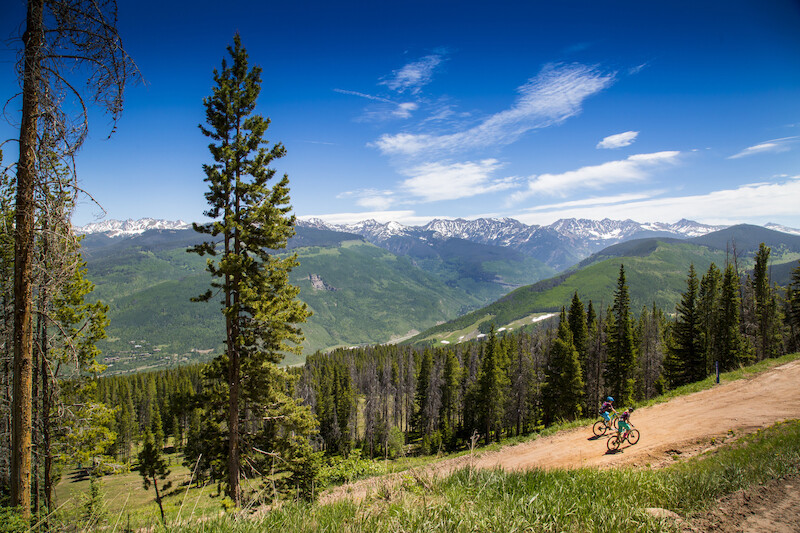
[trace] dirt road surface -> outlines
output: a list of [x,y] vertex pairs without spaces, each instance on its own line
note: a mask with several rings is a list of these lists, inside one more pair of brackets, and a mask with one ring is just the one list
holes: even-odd
[[[617,467],[660,467],[674,462],[676,458],[690,457],[780,421],[800,418],[800,361],[794,361],[752,377],[716,385],[711,389],[674,399],[669,402],[636,410],[630,419],[642,435],[634,447],[625,443],[617,453],[608,453],[606,437],[595,438],[590,426],[561,432],[554,435],[470,457],[464,456],[435,463],[417,471],[418,476],[442,476],[471,464],[480,468],[502,468],[510,471],[536,468]],[[398,482],[402,475],[395,474],[366,480],[333,489],[322,495],[321,501],[325,503],[346,497],[360,500],[380,487]]]

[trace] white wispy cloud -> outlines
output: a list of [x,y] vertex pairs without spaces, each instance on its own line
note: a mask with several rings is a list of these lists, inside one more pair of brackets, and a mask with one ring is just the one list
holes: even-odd
[[531,207],[526,210],[527,212],[548,211],[570,208],[600,206],[607,206],[645,200],[664,193],[663,189],[646,193],[635,193],[595,197],[591,197],[583,199]]
[[728,159],[735,159],[757,154],[785,152],[791,149],[790,144],[798,139],[798,136],[792,136],[772,140],[748,147],[737,153],[729,157]]
[[393,71],[392,76],[381,82],[392,90],[401,93],[408,91],[412,94],[418,94],[423,86],[428,84],[432,79],[433,73],[436,67],[443,62],[444,58],[442,54],[431,54],[411,63],[407,64],[398,70]]
[[364,189],[359,189],[352,191],[348,191],[341,193],[336,196],[337,199],[353,199],[358,206],[381,211],[387,210],[396,201],[394,192],[390,190]]
[[[800,196],[800,174],[785,181],[742,185],[736,188],[719,190],[705,194],[654,198],[617,203],[613,206],[613,219],[630,219],[642,222],[654,221],[671,222],[683,218],[691,219],[711,224],[732,224],[748,221],[761,220],[765,223],[780,217],[797,217],[797,200]],[[579,205],[571,206],[562,203],[538,206],[510,216],[528,224],[548,224],[560,218],[578,218],[601,219],[609,216],[609,207],[603,204],[586,206]]]
[[382,102],[384,103],[395,104],[392,100],[382,97],[361,92],[349,90],[334,88],[333,91],[342,94],[360,97],[365,99]]
[[628,131],[622,133],[611,135],[606,137],[597,144],[596,148],[601,149],[614,149],[629,146],[634,142],[639,133],[638,131]]
[[633,155],[623,160],[611,161],[598,165],[588,166],[558,174],[543,174],[529,178],[527,189],[516,193],[510,198],[512,202],[520,201],[535,194],[554,195],[563,195],[572,191],[587,189],[600,189],[613,184],[643,181],[649,177],[649,172],[654,169],[667,164],[675,163],[680,155],[680,151],[663,151],[654,153]]
[[393,113],[396,116],[400,118],[409,118],[412,112],[417,110],[419,107],[418,103],[412,102],[399,103]]
[[406,225],[422,225],[437,217],[429,216],[418,216],[414,210],[395,210],[393,211],[376,211],[348,212],[321,214],[315,214],[298,216],[297,218],[302,220],[315,219],[320,219],[332,224],[349,224],[369,220],[374,220],[381,223],[396,222]]
[[368,120],[384,120],[388,118],[410,118],[413,111],[415,111],[419,108],[419,104],[415,102],[396,102],[387,98],[362,92],[335,88],[334,92],[347,95],[354,96],[389,105],[388,109],[384,105],[382,109],[369,111],[361,118]]
[[616,76],[612,73],[605,73],[594,67],[578,64],[547,65],[540,73],[518,89],[519,95],[510,108],[490,116],[477,125],[462,131],[445,135],[404,133],[396,134],[384,134],[373,145],[386,155],[415,156],[464,151],[513,143],[526,132],[560,123],[580,113],[584,100],[609,86]]
[[512,177],[496,178],[492,176],[504,165],[495,159],[486,159],[479,161],[475,161],[455,163],[433,162],[423,164],[403,171],[409,178],[402,182],[401,187],[410,194],[427,202],[459,199],[508,189],[516,186],[516,179]]

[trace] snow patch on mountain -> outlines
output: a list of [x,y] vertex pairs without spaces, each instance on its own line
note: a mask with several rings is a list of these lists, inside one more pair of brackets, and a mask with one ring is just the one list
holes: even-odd
[[793,228],[773,223],[767,223],[764,227],[772,230],[795,235],[800,235],[800,229]]
[[175,221],[171,221],[159,219],[145,218],[137,220],[128,219],[124,221],[114,220],[107,220],[73,228],[76,234],[88,234],[103,233],[110,237],[116,237],[142,234],[146,231],[154,229],[163,230],[179,230],[191,228],[191,224],[181,220]]

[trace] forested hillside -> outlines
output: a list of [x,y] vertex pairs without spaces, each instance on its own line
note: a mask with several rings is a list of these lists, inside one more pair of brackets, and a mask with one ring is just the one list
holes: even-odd
[[719,266],[734,261],[744,275],[753,268],[755,256],[764,237],[769,241],[771,250],[769,267],[774,281],[785,286],[789,283],[789,273],[800,256],[800,237],[759,227],[742,225],[736,226],[700,237],[687,240],[657,238],[639,239],[617,244],[587,258],[574,267],[556,276],[513,291],[489,305],[448,322],[436,326],[411,339],[411,343],[439,341],[457,342],[459,337],[488,332],[491,323],[500,327],[524,325],[540,314],[556,312],[568,303],[576,290],[586,299],[592,301],[597,309],[604,310],[611,303],[609,297],[619,265],[624,262],[631,286],[631,307],[636,310],[654,305],[669,312],[678,302],[685,285],[684,278],[689,265],[693,264],[698,272],[704,271],[713,263]]
[[[358,235],[298,226],[286,249],[299,255],[300,263],[290,274],[291,283],[300,287],[300,297],[314,313],[305,326],[304,354],[322,349],[382,342],[401,337],[491,302],[514,288],[548,276],[552,270],[533,259],[512,250],[450,238],[400,256],[370,244]],[[221,349],[222,318],[217,303],[196,303],[189,300],[205,291],[209,279],[203,258],[185,252],[188,247],[197,243],[200,236],[192,230],[149,230],[137,236],[111,238],[99,233],[84,237],[82,250],[88,266],[87,276],[96,286],[93,297],[109,305],[108,339],[99,343],[110,372],[131,371],[206,360]],[[289,355],[285,363],[294,364],[303,360]]]
[[[618,267],[607,310],[602,310],[576,292],[554,326],[535,330],[497,333],[492,327],[482,340],[420,348],[407,345],[380,345],[313,354],[303,366],[288,370],[295,379],[294,394],[313,409],[320,435],[315,445],[329,456],[347,456],[355,449],[368,456],[390,458],[406,452],[423,453],[463,449],[477,436],[487,442],[541,430],[555,421],[593,415],[601,400],[611,394],[619,406],[644,401],[676,387],[700,380],[717,370],[724,371],[800,349],[800,265],[796,264],[788,301],[775,306],[779,293],[768,284],[769,248],[761,247],[755,258],[754,278],[741,280],[731,263],[722,270],[711,264],[703,272],[692,268],[683,273],[683,286],[677,307],[665,309],[650,306],[636,312],[630,302],[637,283],[627,276],[628,267]],[[137,433],[158,420],[159,428],[185,450],[187,464],[194,464],[208,439],[219,430],[203,413],[206,383],[198,366],[126,377],[101,379],[98,400],[122,407],[134,429],[116,428],[122,438],[114,451],[121,460],[129,456]],[[214,476],[213,465],[201,461],[203,476]]]

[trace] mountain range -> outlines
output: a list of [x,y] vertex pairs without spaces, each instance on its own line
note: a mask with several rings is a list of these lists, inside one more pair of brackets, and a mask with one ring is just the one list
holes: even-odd
[[[488,320],[514,316],[514,320],[533,320],[564,305],[575,289],[591,298],[606,296],[622,260],[638,284],[632,291],[639,302],[674,305],[690,262],[703,269],[712,261],[723,263],[733,242],[744,258],[759,241],[774,247],[775,273],[787,278],[792,266],[789,262],[800,257],[800,230],[791,235],[755,226],[716,227],[684,221],[674,224],[641,224],[631,221],[563,219],[549,226],[529,226],[513,219],[435,220],[421,227],[371,221],[348,225],[330,225],[317,220],[300,220],[287,248],[298,255],[300,264],[292,273],[289,280],[300,288],[300,297],[314,312],[305,329],[304,354],[334,347],[402,340],[419,333],[414,341],[450,340],[485,329]],[[220,351],[220,305],[191,303],[188,299],[205,291],[210,281],[204,259],[185,251],[202,238],[184,222],[145,219],[137,221],[108,221],[79,228],[90,281],[96,283],[95,297],[109,304],[109,337],[100,348],[114,372],[203,360]],[[430,335],[427,330],[447,328],[455,320],[462,335]],[[506,311],[483,313],[482,309],[496,309],[498,305]],[[463,317],[481,315],[477,323]],[[287,358],[289,365],[303,359]]]

